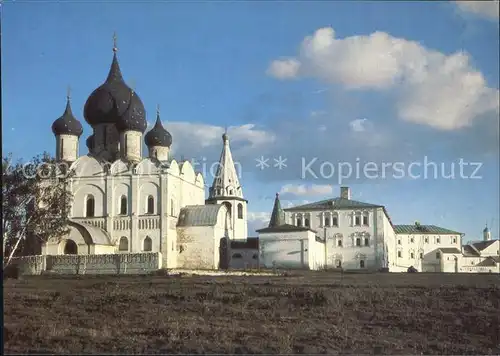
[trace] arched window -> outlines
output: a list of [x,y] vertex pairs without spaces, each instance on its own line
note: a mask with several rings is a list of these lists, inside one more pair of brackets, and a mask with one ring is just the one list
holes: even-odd
[[337,227],[338,227],[338,214],[336,213],[335,212],[332,216],[332,226]]
[[148,251],[152,251],[152,239],[148,236],[144,239],[143,244],[143,251],[148,252]]
[[228,211],[229,217],[231,218],[232,207],[231,203],[227,202],[222,203],[225,205]]
[[127,215],[127,197],[124,195],[122,195],[120,199],[120,215]]
[[119,251],[128,251],[128,239],[124,236],[120,238],[119,245]]
[[240,202],[238,205],[238,219],[243,219],[243,206]]
[[241,257],[243,256],[239,253],[234,253],[236,254],[233,254],[232,258],[237,259],[243,258]]
[[305,221],[305,225],[306,227],[310,227],[310,222],[308,218],[306,218]]
[[149,195],[147,199],[147,213],[150,214],[154,214],[154,197],[151,195]]
[[66,240],[65,246],[64,249],[64,254],[66,255],[77,254],[78,252],[77,244],[72,240]]
[[330,218],[326,217],[325,220],[325,224],[323,224],[327,227],[330,226]]
[[363,215],[363,225],[368,226],[369,224],[369,214],[368,212],[364,212]]
[[95,201],[93,196],[92,195],[88,195],[86,199],[86,217],[94,217],[95,213]]
[[354,221],[354,226],[360,226],[361,224],[361,214],[360,212],[356,212],[355,214]]
[[299,218],[297,218],[297,226],[301,227],[302,225],[302,220]]

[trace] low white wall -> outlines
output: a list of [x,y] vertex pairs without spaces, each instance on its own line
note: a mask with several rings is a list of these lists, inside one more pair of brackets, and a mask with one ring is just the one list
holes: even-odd
[[37,256],[17,257],[12,259],[11,264],[17,266],[19,270],[19,275],[40,275],[45,269],[46,256],[38,255]]
[[79,255],[37,256],[20,257],[13,261],[19,268],[20,274],[29,275],[35,275],[40,274],[45,271],[57,274],[140,274],[155,271],[162,268],[162,257],[160,252],[152,252],[149,253],[111,254],[89,255]]

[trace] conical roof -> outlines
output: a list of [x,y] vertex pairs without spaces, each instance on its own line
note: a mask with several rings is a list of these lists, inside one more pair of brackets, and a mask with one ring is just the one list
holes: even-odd
[[269,224],[269,228],[273,227],[277,227],[285,224],[285,219],[283,210],[282,210],[279,198],[279,193],[276,193],[276,195],[274,205]]

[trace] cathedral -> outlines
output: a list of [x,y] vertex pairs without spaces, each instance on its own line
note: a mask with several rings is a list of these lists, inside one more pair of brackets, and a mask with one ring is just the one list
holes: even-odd
[[[173,143],[173,137],[162,124],[158,108],[156,115],[156,124],[147,132],[146,110],[138,94],[125,83],[119,64],[115,39],[112,62],[105,82],[92,92],[85,103],[83,116],[93,130],[86,140],[88,154],[79,156],[79,141],[83,134],[83,127],[72,112],[69,94],[64,114],[51,125],[56,139],[56,160],[68,164],[73,174],[68,185],[73,197],[69,224],[70,230],[67,236],[49,241],[42,246],[42,255],[96,255],[145,252],[160,253],[162,268],[199,268],[218,269],[221,264],[221,242],[228,247],[227,240],[247,240],[247,204],[236,171],[232,157],[227,133],[222,134],[222,151],[217,171],[207,199],[205,199],[205,181],[201,173],[196,173],[189,161],[178,162],[170,157],[170,149]],[[145,143],[148,152],[142,152]]]

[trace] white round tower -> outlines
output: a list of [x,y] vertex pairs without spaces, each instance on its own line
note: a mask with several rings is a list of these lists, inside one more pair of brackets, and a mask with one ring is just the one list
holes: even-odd
[[83,129],[81,124],[74,116],[71,109],[70,98],[70,94],[68,89],[66,109],[61,117],[54,121],[52,126],[52,130],[56,138],[56,161],[75,162],[78,156],[79,137],[83,134]]
[[147,127],[147,122],[145,118],[145,110],[138,96],[131,90],[130,94],[129,105],[127,109],[119,118],[117,122],[116,127],[119,133],[119,138],[120,156],[123,160],[136,162],[141,160],[142,156],[142,137]]

